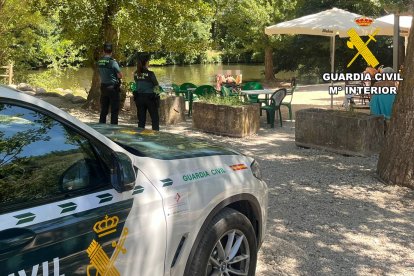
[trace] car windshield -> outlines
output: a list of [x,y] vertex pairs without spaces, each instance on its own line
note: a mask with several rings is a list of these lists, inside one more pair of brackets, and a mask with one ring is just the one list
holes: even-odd
[[149,130],[145,130],[134,127],[99,124],[88,124],[93,128],[121,146],[131,153],[138,156],[144,156],[159,159],[167,160],[198,157],[217,155],[230,155],[239,154],[231,150],[226,149],[193,139],[178,135],[168,133]]

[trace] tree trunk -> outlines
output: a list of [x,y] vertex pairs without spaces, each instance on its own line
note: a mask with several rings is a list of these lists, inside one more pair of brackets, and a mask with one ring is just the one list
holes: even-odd
[[93,75],[92,80],[91,87],[88,94],[87,100],[84,106],[86,108],[90,108],[98,110],[100,106],[100,80],[98,68],[96,64],[102,53],[102,46],[104,42],[109,42],[113,43],[113,50],[116,54],[116,48],[115,41],[117,34],[112,22],[113,17],[119,9],[119,5],[117,0],[108,0],[105,14],[102,20],[101,27],[101,38],[94,50],[92,59],[91,63],[93,70]]
[[399,63],[398,68],[401,68],[401,65],[405,64],[405,37],[401,37],[400,35],[399,55],[399,59],[398,57]]
[[267,82],[271,82],[275,80],[275,78],[273,70],[273,50],[271,46],[266,46],[265,51],[265,79]]
[[411,28],[408,45],[407,54],[405,61],[404,76],[404,80],[398,91],[398,94],[395,101],[393,109],[392,116],[384,147],[380,154],[377,169],[380,178],[389,184],[405,186],[414,189],[414,148],[413,144],[414,140],[414,78],[411,76],[414,76],[414,32]]
[[5,1],[7,0],[0,0],[0,11],[1,11],[5,4]]
[[93,73],[91,87],[88,94],[87,101],[85,104],[86,109],[87,108],[91,108],[95,110],[99,110],[100,106],[100,78],[98,68],[95,62],[92,66],[93,70]]

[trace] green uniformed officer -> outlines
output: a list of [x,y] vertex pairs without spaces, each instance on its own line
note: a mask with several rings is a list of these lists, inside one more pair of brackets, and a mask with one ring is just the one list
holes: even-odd
[[134,94],[134,99],[137,107],[138,127],[145,128],[146,120],[147,109],[151,117],[152,125],[152,130],[159,130],[159,112],[158,110],[160,98],[153,90],[158,88],[159,84],[153,71],[148,70],[149,60],[150,59],[149,55],[141,54],[138,59],[137,69],[134,73],[134,79],[136,83],[136,91]]
[[106,123],[106,119],[110,105],[111,107],[111,124],[118,124],[118,117],[120,101],[120,89],[122,74],[119,66],[115,59],[112,58],[112,43],[105,43],[103,51],[104,51],[104,55],[99,59],[97,64],[98,66],[101,82],[101,94],[100,101],[101,109],[99,123]]

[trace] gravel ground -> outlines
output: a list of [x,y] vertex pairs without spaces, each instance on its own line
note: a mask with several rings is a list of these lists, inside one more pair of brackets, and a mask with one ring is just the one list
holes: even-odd
[[[385,185],[376,178],[375,170],[377,157],[349,157],[318,150],[296,148],[294,141],[294,122],[285,122],[282,128],[268,129],[263,120],[261,129],[257,135],[248,138],[238,139],[205,134],[191,129],[191,121],[172,127],[162,128],[162,130],[200,138],[230,147],[256,158],[261,166],[263,177],[269,187],[269,207],[268,230],[264,243],[260,251],[256,275],[414,275],[414,191],[407,188]],[[76,107],[64,109],[84,121],[97,121],[97,114],[86,113]],[[128,116],[121,116],[120,123],[130,123]]]
[[349,157],[318,150],[296,148],[294,141],[294,122],[285,122],[283,127],[274,129],[262,128],[256,136],[243,139],[237,139],[204,134],[195,132],[189,126],[171,128],[167,131],[198,137],[226,145],[256,158],[261,166],[263,176],[269,187],[269,214],[267,235],[259,256],[257,275],[414,275],[414,191],[404,187],[386,186],[377,179],[375,172],[377,157]]

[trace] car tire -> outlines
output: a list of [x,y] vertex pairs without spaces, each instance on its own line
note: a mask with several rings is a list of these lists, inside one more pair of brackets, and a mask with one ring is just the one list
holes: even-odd
[[[246,275],[250,276],[255,274],[257,258],[257,244],[255,232],[251,223],[247,217],[241,213],[231,208],[225,208],[213,218],[202,235],[201,239],[198,245],[186,275],[191,276],[195,275],[200,276],[221,275],[225,276],[242,275]],[[239,273],[231,273],[235,271]]]

